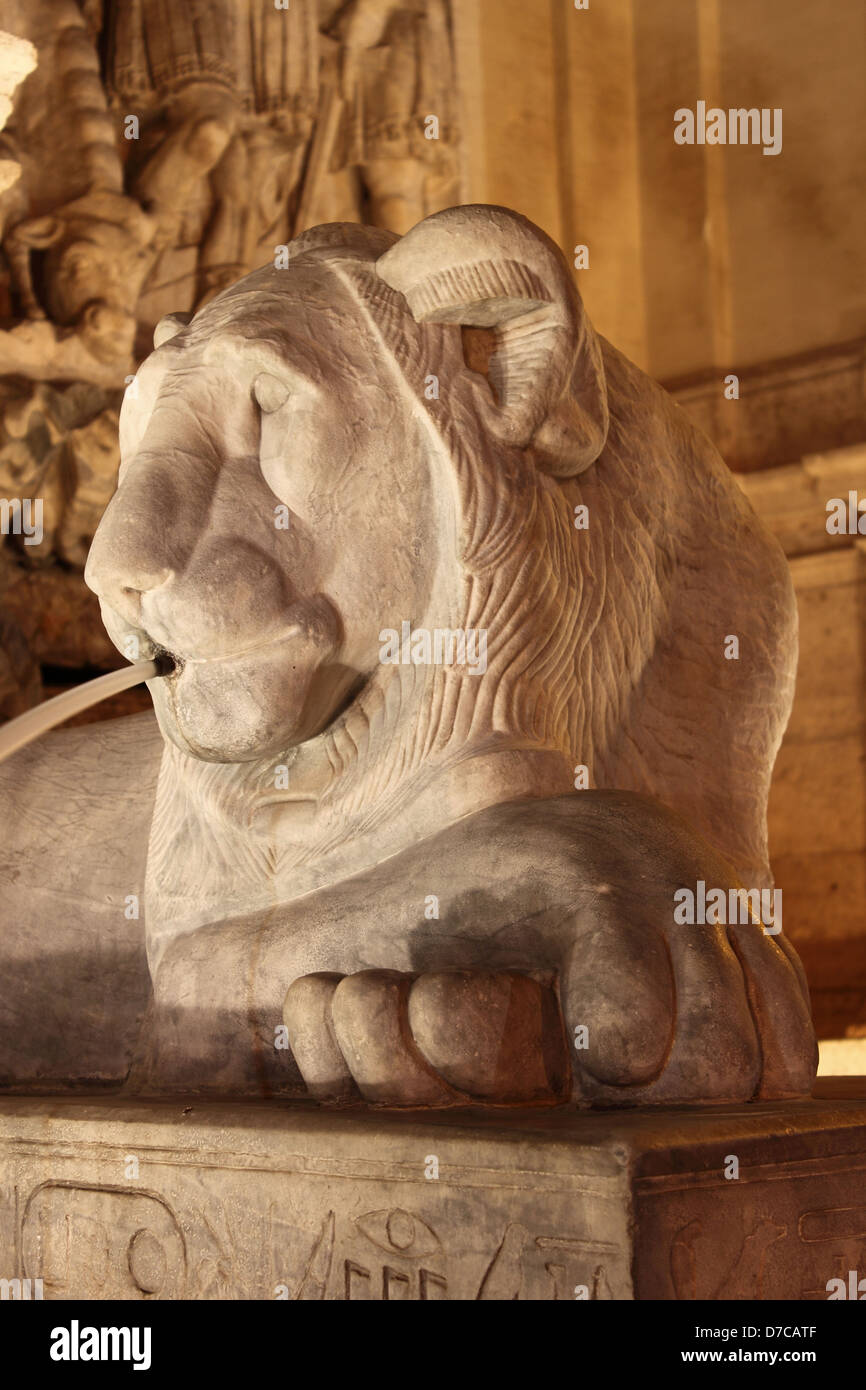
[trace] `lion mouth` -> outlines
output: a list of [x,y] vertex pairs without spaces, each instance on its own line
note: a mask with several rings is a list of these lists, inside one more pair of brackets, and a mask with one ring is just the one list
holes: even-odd
[[169,652],[154,644],[154,654],[152,659],[156,662],[158,676],[164,678],[177,674],[181,663]]
[[159,660],[164,659],[168,667],[166,674],[178,676],[187,667],[213,666],[238,662],[258,653],[297,637],[303,632],[302,624],[294,623],[289,627],[248,645],[223,654],[191,655],[173,651],[158,644],[152,638],[148,638],[155,651],[154,659]]

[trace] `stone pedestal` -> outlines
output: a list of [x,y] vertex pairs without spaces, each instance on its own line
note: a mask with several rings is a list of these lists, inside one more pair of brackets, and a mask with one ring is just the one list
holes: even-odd
[[0,1278],[42,1279],[45,1299],[575,1299],[826,1299],[827,1280],[866,1268],[866,1080],[822,1080],[812,1101],[650,1113],[547,1111],[394,1114],[279,1105],[8,1098],[0,1102]]

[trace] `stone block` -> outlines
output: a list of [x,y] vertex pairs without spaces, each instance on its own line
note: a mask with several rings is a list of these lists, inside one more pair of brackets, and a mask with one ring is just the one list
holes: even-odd
[[[305,1105],[9,1098],[0,1101],[0,1277],[43,1280],[44,1299],[342,1300],[827,1299],[827,1282],[862,1268],[866,1235],[866,1080],[826,1078],[810,1100],[655,1112],[555,1111],[399,1113],[357,1108],[326,1110]],[[740,1176],[725,1177],[734,1156]]]

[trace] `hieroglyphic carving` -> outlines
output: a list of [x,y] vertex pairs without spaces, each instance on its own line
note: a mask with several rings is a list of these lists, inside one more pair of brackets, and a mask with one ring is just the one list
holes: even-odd
[[827,1283],[833,1279],[841,1279],[847,1286],[851,1270],[866,1274],[866,1205],[845,1206],[818,1208],[802,1212],[797,1223],[798,1238],[806,1248],[808,1276],[804,1277],[801,1297],[826,1299],[828,1295]]
[[325,1296],[332,1264],[335,1233],[335,1213],[331,1209],[325,1217],[320,1234],[313,1247],[295,1298],[298,1301],[323,1300]]
[[761,1220],[742,1237],[733,1260],[720,1276],[716,1261],[704,1259],[700,1268],[709,1274],[711,1281],[709,1287],[699,1279],[699,1265],[694,1243],[706,1235],[701,1220],[693,1220],[676,1233],[671,1244],[670,1259],[673,1282],[679,1299],[711,1299],[744,1298],[760,1300],[764,1297],[764,1280],[767,1249],[787,1235],[787,1227],[768,1220]]
[[[45,1280],[45,1297],[344,1300],[544,1300],[657,1298],[826,1299],[828,1280],[866,1274],[866,1204],[863,1197],[866,1110],[812,1101],[768,1106],[755,1122],[731,1107],[722,1155],[742,1138],[740,1179],[728,1181],[700,1141],[690,1155],[681,1112],[639,1117],[629,1147],[638,1172],[622,1181],[623,1116],[606,1133],[599,1115],[576,1117],[568,1129],[523,1117],[518,1160],[513,1126],[432,1123],[419,1116],[381,1125],[373,1121],[347,1146],[358,1117],[272,1107],[263,1120],[256,1107],[225,1106],[207,1116],[159,1103],[123,1106],[130,1125],[118,1140],[118,1101],[44,1102],[16,1099],[0,1102],[0,1276]],[[140,1155],[141,1172],[134,1185],[120,1186],[106,1175],[121,1170],[130,1150]],[[418,1159],[438,1147],[442,1161],[438,1180],[427,1180]],[[721,1111],[693,1117],[690,1135],[719,1129]],[[658,1140],[667,1130],[672,1152],[659,1158]],[[46,1137],[46,1105],[51,1107],[53,1137]],[[798,1157],[781,1157],[790,1143]]]
[[[520,1223],[509,1223],[501,1243],[482,1280],[477,1296],[482,1301],[493,1301],[551,1298],[555,1301],[584,1297],[596,1300],[609,1300],[613,1298],[606,1266],[599,1261],[599,1255],[609,1256],[618,1254],[618,1247],[611,1242],[555,1236],[533,1236]],[[542,1270],[549,1278],[542,1283]]]
[[741,1161],[738,1180],[722,1179],[703,1171],[654,1176],[640,1181],[638,1205],[637,1297],[673,1297],[683,1300],[827,1299],[829,1280],[840,1277],[846,1285],[851,1270],[866,1270],[866,1206],[843,1198],[862,1189],[862,1155],[845,1152],[818,1160]]
[[[444,1254],[441,1240],[431,1226],[418,1215],[399,1208],[374,1211],[359,1217],[354,1223],[355,1246],[351,1256],[343,1259],[344,1290],[346,1300],[422,1301],[447,1298],[447,1281],[444,1269]],[[365,1253],[357,1248],[357,1237],[373,1246],[380,1254]]]
[[27,1200],[22,1223],[22,1257],[25,1276],[43,1278],[47,1298],[77,1297],[76,1291],[84,1287],[102,1299],[170,1298],[182,1295],[186,1269],[186,1250],[183,1232],[168,1203],[158,1194],[125,1188],[48,1181],[35,1188]]

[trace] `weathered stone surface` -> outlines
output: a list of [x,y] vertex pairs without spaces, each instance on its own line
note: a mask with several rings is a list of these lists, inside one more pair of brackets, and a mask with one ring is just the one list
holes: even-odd
[[[716,455],[655,385],[594,334],[561,251],[529,221],[503,208],[472,206],[432,215],[403,237],[346,224],[317,227],[292,242],[288,267],[265,266],[191,315],[168,315],[121,411],[122,480],[97,529],[85,571],[112,639],[125,657],[161,657],[167,673],[149,683],[165,745],[155,799],[150,800],[153,728],[137,723],[122,750],[113,733],[26,750],[0,773],[20,808],[7,851],[7,878],[44,858],[42,820],[60,748],[71,753],[58,775],[85,821],[109,816],[100,789],[126,778],[136,792],[120,797],[137,853],[123,854],[123,819],[99,853],[100,921],[131,897],[140,908],[153,991],[129,1084],[150,1092],[290,1094],[352,1079],[367,1100],[393,1105],[552,1102],[565,1092],[581,1103],[700,1104],[807,1093],[816,1061],[800,964],[771,919],[765,828],[766,787],[790,704],[796,646],[792,588],[785,563]],[[140,985],[133,966],[97,1048],[66,1080],[128,1075],[130,1026],[119,1002]],[[42,1074],[31,1033],[8,1040],[13,1085]],[[12,950],[57,951],[56,934],[25,910]],[[707,888],[725,903],[722,915],[676,916],[677,902]],[[286,994],[300,978],[344,975],[326,999]],[[62,901],[63,860],[38,868],[52,899]],[[276,1040],[299,1024],[303,1062]],[[486,986],[509,1007],[477,1013]],[[474,371],[464,357],[464,329],[474,338]],[[78,922],[96,961],[103,951]]]
[[[502,1117],[472,1111],[412,1118],[354,1110],[331,1113],[295,1106],[12,1099],[0,1101],[0,1276],[43,1279],[45,1299],[533,1300],[616,1299],[826,1299],[828,1282],[862,1263],[866,1096],[861,1083],[821,1082],[822,1099],[695,1112],[600,1115],[523,1111]],[[733,1154],[740,1161],[737,1179],[725,1177]]]
[[[863,1078],[826,1078],[816,1083],[816,1094],[826,1098],[767,1109],[768,1136],[721,1121],[700,1131],[685,1129],[673,1140],[656,1135],[652,1151],[645,1150],[637,1168],[635,1213],[638,1232],[635,1265],[636,1298],[826,1300],[829,1281],[841,1278],[848,1288],[850,1270],[861,1270],[866,1215],[862,1174],[866,1134],[866,1089]],[[739,1176],[735,1179],[722,1176],[731,1156],[738,1158]]]
[[[148,823],[161,751],[151,717],[120,719],[97,727],[98,761],[91,760],[94,743],[90,728],[64,730],[28,764],[24,780],[8,775],[16,760],[0,766],[4,821],[0,847],[0,880],[3,886],[2,988],[0,992],[0,1086],[52,1091],[66,1082],[117,1085],[129,1071],[150,993],[140,911]],[[29,843],[28,873],[22,873],[22,845]]]
[[332,1004],[334,1032],[341,1051],[364,1098],[373,1103],[392,1103],[396,1095],[409,1107],[439,1106],[456,1099],[445,1078],[428,1065],[406,1035],[405,1020],[411,978],[398,971],[375,970],[358,972],[345,976],[336,989]]
[[283,1006],[283,1017],[287,1030],[290,1049],[305,1078],[308,1093],[313,1097],[335,1100],[358,1097],[359,1092],[336,1037],[331,1009],[334,992],[344,977],[334,973],[319,972],[307,974],[297,979],[289,988]]
[[563,1096],[569,1069],[567,1053],[558,1023],[555,994],[539,981],[516,974],[457,971],[422,975],[413,984],[408,1002],[407,1023],[413,1040],[424,1056],[456,1089],[478,1097],[525,1103]]
[[[137,1035],[130,1001],[148,994],[140,924],[125,917],[125,900],[132,894],[147,914],[143,847],[160,745],[147,718],[61,733],[3,766],[0,784],[10,768],[29,768],[20,788],[9,782],[13,814],[4,848],[4,900],[12,924],[5,949],[22,982],[12,993],[1,1043],[11,1068],[6,1084],[51,1080],[124,1082],[133,1046],[138,1057],[127,1084],[140,1090],[302,1095],[306,1064],[316,1089],[340,1039],[320,1012],[324,1052],[318,1057],[310,1036],[298,1057],[276,1044],[287,990],[300,977],[326,970],[352,977],[370,965],[415,976],[458,969],[558,973],[558,995],[570,1039],[579,1025],[588,1034],[572,1054],[572,1094],[584,1102],[657,1104],[805,1092],[815,1067],[807,1002],[786,940],[764,934],[758,926],[677,926],[671,913],[675,889],[704,875],[723,883],[729,868],[678,819],[645,799],[614,793],[518,801],[478,813],[371,869],[271,911],[238,915],[172,942],[158,971],[152,1009]],[[66,942],[102,1002],[89,1049],[65,1056],[62,1039],[74,1021],[79,989],[56,992]],[[376,1056],[378,1101],[410,1105],[400,1053],[378,1047],[373,1010],[368,1027]],[[52,931],[21,932],[19,923],[30,921],[29,884],[18,872],[35,825],[42,845],[33,867],[40,881],[40,922],[53,908]],[[31,791],[44,783],[57,796],[60,767],[76,830],[42,824]],[[359,1084],[370,1076],[356,1019],[344,1059]],[[70,857],[85,877],[98,845],[99,867],[77,891],[75,913],[65,911]],[[131,952],[120,989],[111,988],[112,952]],[[148,759],[130,779],[130,751],[146,737]],[[560,1036],[558,1020],[549,1019],[541,1050],[548,1058]],[[107,788],[125,792],[124,819],[118,823]],[[469,1093],[482,1097],[490,1067],[483,1062]],[[439,918],[424,918],[424,901],[432,891],[439,901]],[[469,1035],[460,1064],[474,1069],[474,1042]],[[438,1014],[441,1032],[453,1029],[448,1001]],[[98,767],[86,760],[94,736],[101,752]],[[512,1093],[514,1079],[502,1075],[500,1101]]]

